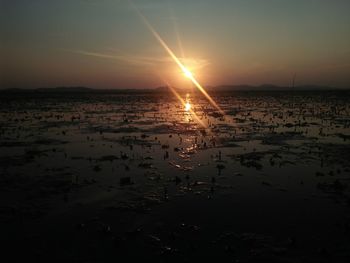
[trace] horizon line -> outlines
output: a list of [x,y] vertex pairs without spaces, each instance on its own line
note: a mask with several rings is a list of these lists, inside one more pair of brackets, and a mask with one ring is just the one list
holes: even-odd
[[[234,91],[235,89],[241,91],[247,90],[247,91],[251,90],[255,91],[260,90],[262,91],[277,90],[281,91],[286,90],[290,91],[297,90],[295,91],[306,90],[350,90],[350,87],[339,87],[323,85],[318,85],[310,84],[294,86],[289,86],[270,84],[251,85],[247,84],[222,84],[224,85],[210,86],[206,86],[205,88],[211,91],[217,89],[217,91]],[[6,87],[0,87],[0,92],[7,91],[41,91],[45,90],[49,91],[62,90],[69,91],[70,88],[73,91],[137,91],[159,91],[170,88],[168,86],[144,87],[125,88],[121,87],[106,88],[100,87],[99,88],[86,86],[81,86],[78,85],[74,86],[66,86],[44,87]],[[187,89],[183,88],[173,87],[180,91],[187,91]]]

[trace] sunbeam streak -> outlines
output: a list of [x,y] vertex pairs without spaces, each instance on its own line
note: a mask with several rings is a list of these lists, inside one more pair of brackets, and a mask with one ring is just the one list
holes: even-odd
[[158,33],[149,22],[147,19],[132,2],[131,0],[130,2],[131,4],[136,11],[139,16],[150,31],[169,55],[179,67],[186,77],[190,79],[191,81],[196,87],[208,100],[222,115],[226,115],[223,111],[218,105],[210,96],[206,91],[194,77],[192,73],[185,67],[174,53],[161,37]]

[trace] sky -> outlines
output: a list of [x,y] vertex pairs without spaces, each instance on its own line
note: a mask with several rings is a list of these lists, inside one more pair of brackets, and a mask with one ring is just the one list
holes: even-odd
[[192,85],[152,33],[147,26],[141,16],[145,17],[152,27],[180,60],[203,86],[236,85],[242,84],[257,85],[269,83],[277,85],[290,86],[295,74],[295,85],[322,85],[343,88],[350,88],[350,0],[162,0],[71,0],[0,0],[0,88],[25,88],[71,86],[84,86],[94,88],[152,88],[168,84],[180,88],[186,88]]

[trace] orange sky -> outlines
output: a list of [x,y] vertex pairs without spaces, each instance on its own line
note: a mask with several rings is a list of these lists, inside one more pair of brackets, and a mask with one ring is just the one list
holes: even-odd
[[[348,13],[350,9],[350,1],[304,0],[289,1],[283,0],[251,1],[209,0],[188,1],[134,0],[135,5],[149,21],[162,38],[184,65],[189,68],[199,82],[206,86],[247,84],[256,85],[267,83],[289,86],[295,73],[297,85],[325,85],[337,87],[350,87],[350,19]],[[64,0],[55,2],[40,0],[33,1],[3,0],[0,7],[1,33],[1,88],[20,87],[86,86],[96,88],[148,88],[164,85],[164,79],[176,87],[185,88],[192,85],[145,25],[128,0],[112,1],[72,1]]]

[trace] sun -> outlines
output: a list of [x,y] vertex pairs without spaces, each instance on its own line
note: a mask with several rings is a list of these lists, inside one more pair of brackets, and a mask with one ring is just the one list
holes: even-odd
[[191,79],[193,79],[193,73],[192,75],[191,71],[184,67],[183,70],[184,75],[188,78]]

